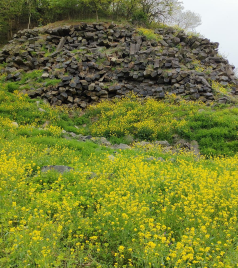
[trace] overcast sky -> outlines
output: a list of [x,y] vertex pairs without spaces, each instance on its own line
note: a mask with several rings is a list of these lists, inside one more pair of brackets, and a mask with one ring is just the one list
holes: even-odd
[[201,33],[204,36],[214,42],[220,42],[219,52],[227,57],[229,61],[229,63],[235,65],[238,69],[238,29],[237,31],[238,23],[238,0],[183,0],[185,10],[190,10],[201,15],[202,19],[202,25],[197,28],[197,32]]

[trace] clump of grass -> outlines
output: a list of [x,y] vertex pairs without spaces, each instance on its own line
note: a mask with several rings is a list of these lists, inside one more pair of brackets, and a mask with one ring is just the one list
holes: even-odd
[[212,72],[213,68],[210,66],[206,66],[201,63],[201,61],[197,60],[192,61],[191,63],[194,67],[195,70],[199,72],[203,72],[208,75]]
[[213,81],[212,82],[212,89],[218,94],[227,95],[232,92],[230,91],[232,90],[230,86],[231,85],[225,86],[221,85],[219,82]]
[[12,93],[17,90],[19,89],[19,85],[17,83],[11,82],[9,83],[7,83],[7,87],[6,87],[8,92]]
[[58,84],[60,81],[60,79],[49,79],[51,78],[44,79],[41,77],[43,73],[43,71],[41,70],[35,70],[33,71],[21,74],[21,80],[16,82],[5,82],[5,80],[6,76],[4,75],[2,81],[3,79],[3,83],[8,91],[12,93],[16,90],[19,90],[24,84],[24,89],[29,89],[32,87],[46,86],[46,87],[50,86],[54,86]]
[[75,53],[84,53],[82,52],[86,53],[87,51],[87,49],[75,49],[70,52]]
[[98,58],[96,62],[96,64],[101,65],[108,59],[104,58]]
[[41,70],[34,70],[30,72],[28,72],[23,74],[20,81],[17,83],[20,85],[22,85],[29,81],[37,81],[35,82],[41,81],[41,77],[43,73],[43,71]]
[[192,38],[195,37],[200,38],[204,38],[204,36],[198,32],[190,31],[186,31],[186,33],[188,36],[188,38]]
[[146,36],[147,40],[150,40],[159,41],[163,38],[159,35],[154,33],[154,30],[150,29],[142,28],[138,28],[138,33],[141,35]]
[[61,80],[59,79],[46,79],[45,81],[44,79],[44,84],[46,87],[50,86],[54,86],[58,84]]
[[51,55],[52,53],[56,51],[56,47],[54,46],[53,46],[50,48],[46,48],[46,47],[44,44],[41,49],[44,53],[45,51],[45,55],[43,56],[47,57]]

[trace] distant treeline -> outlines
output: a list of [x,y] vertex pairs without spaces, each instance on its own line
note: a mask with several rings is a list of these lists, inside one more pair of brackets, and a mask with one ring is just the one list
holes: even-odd
[[[179,25],[179,21],[173,23],[172,18],[176,17],[179,13],[183,14],[187,13],[182,11],[183,8],[180,1],[176,0],[0,0],[0,42],[2,42],[12,38],[13,34],[19,29],[30,28],[34,26],[39,26],[59,20],[68,19],[84,19],[95,18],[95,21],[101,18],[106,18],[114,20],[125,19],[133,23],[147,25],[156,22],[171,23]],[[192,13],[194,16],[198,16],[196,14]]]

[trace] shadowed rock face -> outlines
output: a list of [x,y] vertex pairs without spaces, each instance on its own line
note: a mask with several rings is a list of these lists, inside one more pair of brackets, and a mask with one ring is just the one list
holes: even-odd
[[[45,99],[54,105],[66,104],[70,107],[78,107],[85,108],[90,104],[95,103],[103,99],[123,96],[132,91],[142,97],[153,97],[159,99],[163,98],[167,92],[183,96],[190,101],[199,99],[205,102],[215,100],[211,86],[211,81],[216,81],[224,85],[233,84],[235,94],[237,82],[233,72],[234,66],[229,65],[228,61],[217,56],[218,43],[213,43],[206,39],[188,36],[182,31],[177,31],[171,27],[154,30],[158,40],[149,40],[144,36],[139,35],[136,30],[130,27],[96,23],[92,24],[82,23],[76,26],[67,26],[50,29],[38,28],[31,30],[19,31],[10,42],[0,53],[0,63],[6,62],[7,66],[1,71],[8,73],[7,80],[17,81],[21,79],[22,70],[26,72],[36,69],[44,70],[42,78],[57,78],[62,81],[56,86],[43,87],[28,91],[29,96],[33,98],[38,97]],[[198,60],[205,71],[199,72],[195,70],[195,64]]]

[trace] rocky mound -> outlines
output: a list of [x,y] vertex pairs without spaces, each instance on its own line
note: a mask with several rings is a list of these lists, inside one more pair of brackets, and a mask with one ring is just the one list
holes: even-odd
[[123,96],[132,91],[137,94],[144,97],[148,96],[156,98],[163,98],[167,92],[183,96],[190,101],[199,99],[205,102],[214,100],[214,93],[212,87],[212,81],[216,81],[225,86],[231,85],[232,93],[236,94],[236,87],[238,83],[233,71],[235,67],[229,64],[227,60],[219,56],[217,50],[219,44],[211,42],[207,39],[186,35],[184,31],[179,31],[173,28],[168,27],[155,30],[152,37],[148,38],[137,30],[129,26],[121,26],[110,24],[97,23],[91,24],[82,23],[75,26],[66,26],[55,28],[36,28],[32,30],[19,31],[10,42],[0,53],[0,63],[5,63],[2,71],[8,74],[6,79],[10,81],[20,81],[23,74],[36,69],[43,70],[42,78],[60,79],[60,83],[56,86],[41,87],[28,91],[29,96],[47,99],[51,104],[58,105],[66,104],[71,107],[78,107],[85,108],[89,104],[97,102],[102,99]]

